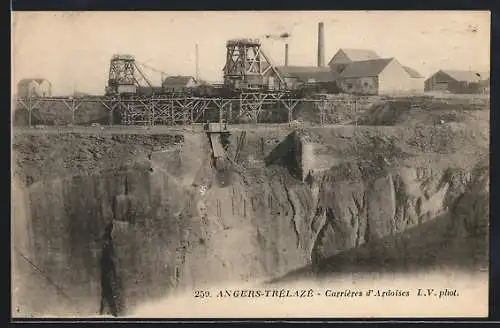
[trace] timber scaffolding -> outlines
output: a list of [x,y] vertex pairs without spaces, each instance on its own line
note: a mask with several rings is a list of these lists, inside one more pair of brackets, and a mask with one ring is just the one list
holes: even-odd
[[[41,110],[55,103],[62,103],[71,113],[71,124],[78,124],[75,120],[75,114],[77,110],[85,110],[83,104],[98,103],[104,106],[108,112],[108,125],[115,125],[187,125],[195,123],[201,123],[206,121],[206,112],[211,111],[216,114],[218,122],[224,120],[230,124],[238,122],[243,117],[249,118],[254,123],[258,123],[262,113],[283,106],[288,112],[288,123],[293,122],[293,114],[298,104],[313,104],[312,111],[319,111],[320,125],[327,124],[324,113],[333,111],[338,104],[356,107],[356,100],[318,98],[320,99],[296,98],[284,92],[244,92],[237,98],[228,98],[165,96],[134,96],[128,97],[108,96],[66,97],[17,98],[17,104],[28,112],[28,125],[32,127],[32,114],[34,110]],[[115,113],[120,113],[121,122],[114,122]]]

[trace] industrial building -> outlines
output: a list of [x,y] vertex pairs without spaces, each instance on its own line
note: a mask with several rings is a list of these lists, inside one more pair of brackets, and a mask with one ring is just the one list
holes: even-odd
[[329,86],[336,85],[335,81],[338,74],[335,74],[329,67],[324,65],[324,23],[318,23],[318,38],[317,61],[317,66],[288,66],[288,44],[285,45],[285,66],[281,66],[277,68],[284,80],[288,88],[293,89],[297,89],[305,85],[312,85],[327,89],[331,89]]
[[260,40],[256,39],[235,39],[226,41],[226,63],[223,69],[224,79],[224,84],[226,88],[239,90],[243,89],[254,90],[281,90],[286,89],[285,82],[274,65],[272,65],[270,60],[264,52]]
[[375,59],[351,62],[343,69],[337,79],[337,84],[341,91],[346,93],[372,95],[382,95],[416,93],[421,92],[423,88],[423,83],[422,79],[418,73],[410,68],[412,74],[394,58],[383,58],[381,59]]
[[347,65],[353,62],[380,59],[379,55],[375,51],[368,49],[354,49],[340,48],[337,52],[331,59],[328,64],[331,70],[339,74],[345,69]]
[[331,71],[329,67],[319,67],[297,66],[282,66],[277,68],[282,75],[287,85],[292,88],[296,88],[300,85],[305,84],[328,83],[332,83],[336,80],[336,75]]
[[48,80],[44,79],[36,78],[27,79],[23,79],[18,82],[17,89],[17,96],[21,98],[50,97],[52,93],[51,88],[52,88],[51,84]]
[[424,77],[415,70],[409,67],[401,65],[395,58],[382,58],[374,51],[370,49],[363,49],[341,48],[337,52],[331,59],[328,64],[334,75],[337,75],[337,84],[341,92],[372,95],[381,94],[422,93],[424,90]]
[[464,94],[481,93],[485,86],[489,86],[489,73],[487,77],[479,72],[462,70],[440,70],[431,76],[425,81],[425,91],[432,92],[449,92],[459,94]]
[[227,44],[227,61],[224,70],[225,85],[235,87],[256,88],[260,85],[270,89],[280,89],[284,87],[295,91],[305,86],[331,93],[336,93],[340,92],[362,94],[407,94],[424,93],[424,77],[415,70],[401,64],[394,58],[382,58],[374,51],[369,49],[340,48],[325,66],[325,58],[324,24],[320,21],[318,29],[317,66],[301,66],[289,65],[289,45],[285,43],[285,61],[284,66],[273,67],[261,48],[261,43],[257,40],[250,39],[230,40]]
[[[325,66],[324,24],[319,22],[318,31],[317,63],[314,67],[296,66],[288,65],[288,44],[285,44],[285,65],[278,68],[264,50],[259,39],[245,38],[227,40],[225,62],[223,69],[223,83],[207,83],[198,78],[198,50],[196,46],[196,78],[191,76],[172,76],[136,60],[135,56],[127,54],[114,54],[110,61],[108,80],[103,98],[99,96],[60,98],[50,96],[50,82],[40,79],[32,79],[24,80],[19,83],[18,103],[31,115],[32,111],[44,104],[62,102],[72,113],[72,125],[75,121],[75,112],[83,102],[99,102],[109,110],[109,124],[114,124],[114,113],[119,113],[121,124],[130,125],[144,124],[151,125],[173,125],[223,119],[229,122],[245,122],[249,120],[258,123],[261,119],[269,120],[269,114],[280,112],[280,120],[293,121],[294,108],[302,101],[315,104],[316,108],[322,113],[332,105],[325,102],[328,97],[313,97],[318,94],[331,93],[347,93],[364,95],[395,94],[405,94],[423,91],[423,78],[417,71],[402,65],[394,58],[380,58],[375,51],[367,49],[340,49]],[[163,78],[160,86],[153,85],[145,69],[161,73]],[[45,98],[34,102],[24,100],[32,95]]]
[[191,76],[182,76],[178,75],[180,76],[170,76],[165,78],[162,83],[162,87],[164,91],[175,92],[182,92],[188,90],[188,89],[196,87],[198,84],[195,78]]
[[336,64],[343,64],[352,62],[357,61],[362,61],[366,60],[379,59],[380,57],[376,52],[370,49],[361,49],[343,48],[338,50],[336,54],[333,56],[328,65],[330,66]]

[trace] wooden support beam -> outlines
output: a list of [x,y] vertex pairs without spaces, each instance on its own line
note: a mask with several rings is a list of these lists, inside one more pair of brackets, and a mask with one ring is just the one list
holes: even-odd
[[219,114],[219,122],[222,122],[226,109],[231,102],[231,100],[230,99],[218,98],[213,98],[212,101],[215,105],[218,110]]
[[105,98],[103,99],[99,98],[98,101],[99,102],[108,110],[108,125],[113,125],[114,123],[114,113],[117,107],[120,107],[120,100],[116,98]]
[[[229,98],[187,97],[164,95],[155,95],[151,97],[134,97],[124,99],[120,97],[110,98],[106,97],[72,98],[52,97],[40,98],[22,98],[16,99],[17,103],[29,113],[28,123],[31,127],[32,110],[46,103],[55,102],[63,103],[72,113],[72,122],[75,123],[75,111],[82,109],[82,103],[100,102],[109,112],[109,124],[113,124],[113,116],[118,110],[121,114],[123,124],[148,124],[153,126],[157,124],[173,125],[178,124],[191,124],[202,120],[207,109],[218,111],[219,121],[225,119],[229,122],[233,122],[246,115],[256,123],[260,120],[262,112],[273,106],[278,106],[282,104],[288,109],[288,122],[293,120],[294,109],[299,102],[314,104],[315,108],[320,111],[320,125],[327,124],[326,110],[337,105],[352,105],[357,111],[357,103],[352,101],[346,101],[322,99],[301,99],[291,98],[287,92],[278,91],[273,93],[247,92],[241,94],[239,99]],[[233,114],[233,104],[238,107],[237,112]]]
[[174,108],[174,102],[173,98],[170,102],[171,120],[171,125],[175,125],[175,121]]
[[32,125],[32,111],[38,107],[40,103],[40,99],[38,98],[29,97],[25,99],[21,98],[17,99],[17,103],[21,105],[24,109],[28,111],[28,126],[31,127]]
[[293,119],[293,111],[296,106],[300,101],[299,99],[285,99],[280,102],[287,108],[288,112],[288,123],[291,123]]
[[71,117],[71,122],[74,126],[75,122],[75,113],[76,111],[83,102],[74,98],[67,99],[69,100],[63,99],[64,106],[65,105],[71,112],[72,119]]

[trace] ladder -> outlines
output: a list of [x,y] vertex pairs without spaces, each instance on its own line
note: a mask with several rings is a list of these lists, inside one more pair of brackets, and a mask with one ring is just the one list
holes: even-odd
[[246,135],[246,130],[242,131],[240,136],[238,139],[238,141],[236,151],[235,153],[234,162],[238,162],[239,160],[239,155],[245,141]]

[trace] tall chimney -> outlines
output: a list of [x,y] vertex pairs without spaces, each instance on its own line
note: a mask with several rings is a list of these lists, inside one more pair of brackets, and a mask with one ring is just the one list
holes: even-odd
[[324,67],[324,23],[320,22],[318,26],[318,45],[317,62],[317,66],[320,67]]
[[288,60],[289,46],[287,42],[285,45],[285,61],[284,66],[286,67],[288,66],[288,62],[289,58]]

